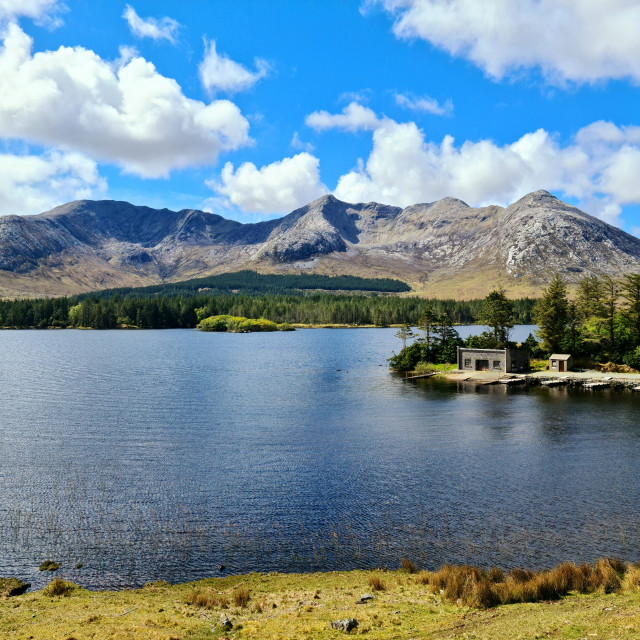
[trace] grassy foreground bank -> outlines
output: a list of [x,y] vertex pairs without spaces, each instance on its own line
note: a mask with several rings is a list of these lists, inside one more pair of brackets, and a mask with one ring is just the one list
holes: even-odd
[[[21,640],[192,640],[244,638],[283,640],[318,640],[347,637],[347,633],[330,627],[332,621],[356,618],[360,624],[348,635],[379,639],[467,638],[501,640],[544,638],[578,639],[589,638],[631,639],[640,637],[640,591],[636,574],[627,572],[617,583],[612,575],[605,576],[602,585],[592,584],[596,591],[586,594],[571,593],[565,597],[534,603],[527,602],[480,609],[464,605],[454,597],[475,581],[473,568],[457,568],[448,573],[360,571],[307,574],[256,574],[209,579],[173,586],[157,581],[137,590],[92,592],[76,587],[66,591],[61,580],[43,590],[0,600],[0,637]],[[495,584],[526,584],[526,575],[515,573],[507,576],[483,574]],[[550,580],[576,579],[577,573],[559,568],[548,574]],[[228,620],[231,626],[220,624]]]

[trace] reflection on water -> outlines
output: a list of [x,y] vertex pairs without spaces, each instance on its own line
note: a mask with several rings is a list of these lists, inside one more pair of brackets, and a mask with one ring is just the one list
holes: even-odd
[[640,455],[639,398],[630,392],[511,388],[429,380],[405,381],[387,371],[386,358],[401,346],[394,329],[358,329],[246,335],[204,334],[193,331],[0,331],[0,575],[18,575],[41,585],[49,579],[36,571],[42,559],[62,561],[62,575],[89,587],[137,585],[156,578],[178,581],[213,575],[221,563],[233,572],[397,566],[403,554],[429,569],[446,562],[540,567],[569,559],[580,561],[607,554],[640,561],[640,485],[635,481]]

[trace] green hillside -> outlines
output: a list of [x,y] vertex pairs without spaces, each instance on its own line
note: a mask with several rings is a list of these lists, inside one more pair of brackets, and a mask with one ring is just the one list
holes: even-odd
[[399,280],[387,278],[364,278],[346,275],[338,276],[330,276],[311,274],[290,275],[262,274],[248,270],[240,271],[176,282],[133,288],[117,288],[88,293],[77,297],[81,300],[88,297],[97,298],[109,298],[116,295],[140,298],[156,296],[188,296],[206,292],[214,294],[237,292],[251,295],[272,294],[302,294],[306,291],[314,290],[331,291],[347,291],[393,293],[407,292],[411,290],[410,286]]

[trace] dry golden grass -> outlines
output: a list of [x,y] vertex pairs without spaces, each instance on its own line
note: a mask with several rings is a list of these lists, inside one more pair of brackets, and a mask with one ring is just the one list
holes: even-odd
[[[424,571],[410,576],[402,572],[357,571],[308,574],[253,574],[212,579],[172,586],[157,581],[141,589],[97,593],[76,587],[65,597],[51,597],[40,591],[0,600],[0,639],[17,640],[220,640],[224,637],[237,640],[337,640],[345,635],[330,628],[330,621],[354,617],[361,623],[353,635],[379,640],[470,638],[477,640],[556,639],[636,640],[640,635],[639,567],[625,566],[619,591],[605,594],[613,572],[621,568],[615,561],[604,560],[594,565],[577,566],[568,564],[549,571],[502,573],[498,570],[484,571],[470,567],[449,567],[434,573]],[[595,591],[585,595],[575,594],[551,601],[518,603],[486,608],[496,596],[503,597],[501,589],[510,589],[511,597],[547,595],[544,589],[563,590],[577,583]],[[387,588],[365,604],[357,604],[361,595],[370,589],[369,578],[384,575]],[[435,585],[447,587],[451,598],[459,589],[471,607],[447,600]],[[233,595],[245,588],[252,596],[247,606],[236,605]],[[221,616],[229,617],[233,628],[225,631],[219,624]],[[229,598],[227,609],[217,608],[215,602],[222,596]]]
[[204,587],[206,588],[196,588],[190,593],[187,599],[187,603],[201,608],[210,609],[225,609],[228,607],[229,601],[225,595],[217,593],[213,589]]
[[250,591],[248,587],[243,586],[236,589],[233,593],[233,600],[235,605],[239,607],[245,607],[250,599]]
[[372,574],[374,575],[369,576],[368,583],[372,590],[377,591],[382,591],[386,590],[387,586],[385,581],[383,580],[381,576],[377,574]]
[[640,590],[640,565],[631,565],[627,570],[624,577],[622,584],[623,589],[631,591],[634,590]]
[[448,602],[457,602],[473,608],[488,608],[503,604],[521,603],[556,600],[572,592],[583,594],[592,593],[610,594],[621,590],[625,574],[629,568],[626,564],[615,558],[598,560],[594,565],[585,564],[578,566],[572,563],[564,563],[551,570],[535,572],[523,569],[514,569],[506,576],[500,569],[494,568],[487,572],[472,566],[453,566],[447,565],[438,571],[428,575],[420,574],[419,579],[420,584],[429,584],[435,592],[441,593]]
[[405,573],[414,574],[418,572],[416,565],[406,556],[401,559],[401,571]]

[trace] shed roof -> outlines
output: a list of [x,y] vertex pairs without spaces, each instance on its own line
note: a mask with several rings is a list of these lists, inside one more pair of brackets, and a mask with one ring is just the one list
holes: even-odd
[[565,361],[571,358],[571,354],[552,354],[549,359],[556,360],[565,360]]

